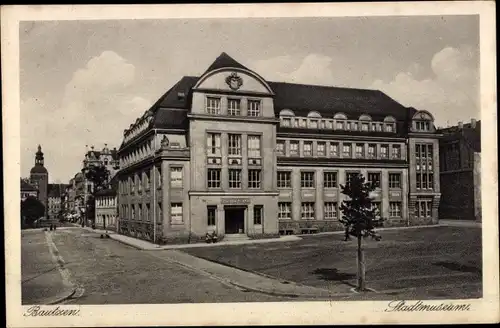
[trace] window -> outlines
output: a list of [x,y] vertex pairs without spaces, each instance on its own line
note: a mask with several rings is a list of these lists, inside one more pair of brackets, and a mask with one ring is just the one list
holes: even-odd
[[150,171],[146,171],[145,174],[145,190],[149,190],[150,188]]
[[388,158],[388,146],[386,145],[381,145],[380,150],[380,154],[381,158]]
[[324,188],[336,188],[337,186],[337,172],[324,172]]
[[415,216],[418,217],[432,217],[432,199],[421,199],[416,201],[415,206]]
[[281,219],[291,219],[291,203],[289,202],[279,202],[278,205],[279,212],[278,213],[278,218]]
[[368,173],[368,181],[377,188],[380,188],[381,184],[381,174],[379,173]]
[[363,158],[364,156],[364,145],[362,144],[356,144],[355,153],[356,151],[356,158]]
[[220,188],[221,186],[221,170],[219,169],[208,169],[207,176],[207,184],[208,188]]
[[333,157],[338,157],[339,155],[339,144],[337,143],[330,143],[330,156]]
[[229,172],[229,188],[241,188],[241,169],[229,169],[228,174]]
[[240,100],[241,99],[228,99],[228,115],[233,116],[239,116],[241,115]]
[[318,121],[316,120],[310,120],[309,123],[309,128],[317,129],[318,127]]
[[304,219],[314,219],[315,215],[314,204],[314,202],[303,202],[301,205],[301,218]]
[[207,225],[210,226],[215,226],[216,224],[216,214],[217,206],[207,206]]
[[348,158],[352,157],[351,150],[351,145],[349,144],[344,144],[343,147],[343,156],[344,158]]
[[137,180],[138,188],[138,192],[142,192],[142,188],[141,173],[140,173],[136,176]]
[[207,97],[206,108],[207,113],[210,114],[220,114],[220,98],[214,97]]
[[393,189],[397,189],[401,188],[401,174],[399,173],[389,173],[389,188]]
[[421,189],[422,185],[421,184],[422,174],[420,173],[416,173],[416,187],[417,189]]
[[338,215],[337,207],[337,203],[335,202],[325,202],[324,207],[324,218],[327,219],[337,219]]
[[299,119],[299,123],[300,127],[301,127],[305,128],[307,124],[306,125],[307,120],[305,119]]
[[247,105],[247,115],[249,116],[256,117],[261,115],[261,101],[259,100],[248,100]]
[[293,156],[298,156],[299,154],[299,143],[296,141],[291,141],[290,144],[290,155]]
[[358,130],[358,123],[356,122],[352,122],[351,125],[351,130],[356,131]]
[[312,142],[304,142],[303,147],[303,157],[312,156]]
[[290,127],[291,125],[291,119],[289,118],[282,118],[281,121],[281,125],[284,127]]
[[174,224],[182,224],[183,222],[182,203],[171,203],[170,216],[171,214],[171,223]]
[[359,173],[357,172],[346,172],[346,185],[349,184],[353,177],[355,177],[359,175]]
[[276,151],[278,155],[283,156],[285,155],[285,141],[283,140],[278,140],[276,146]]
[[401,157],[401,146],[399,145],[393,145],[392,148],[392,158],[395,159],[400,159]]
[[138,204],[138,219],[141,220],[143,219],[142,204]]
[[291,188],[291,172],[285,171],[278,171],[277,174],[277,178],[278,188]]
[[218,133],[208,133],[207,138],[207,151],[209,155],[216,155],[220,156],[221,152],[221,135]]
[[241,156],[241,135],[232,134],[228,134],[228,154],[230,155],[237,156]]
[[151,216],[150,208],[150,204],[148,203],[147,202],[145,212],[145,216],[147,221],[150,221],[151,219],[150,214]]
[[433,173],[429,173],[428,175],[427,173],[428,181],[428,187],[429,189],[433,189],[434,188]]
[[361,128],[362,126],[362,131],[369,131],[369,123],[362,123]]
[[253,212],[254,220],[254,225],[261,225],[263,220],[263,206],[259,205],[255,205],[257,206],[254,206],[254,214]]
[[171,188],[182,188],[183,186],[183,171],[182,167],[171,167],[170,170],[170,184]]
[[394,132],[394,124],[390,123],[389,124],[385,124],[385,132]]
[[314,172],[301,172],[301,188],[314,188]]
[[251,158],[257,158],[261,157],[261,137],[259,136],[253,135],[249,135],[248,138],[247,142],[248,148],[248,157]]
[[369,144],[368,147],[368,158],[372,158],[370,159],[376,158],[376,145],[374,144]]
[[390,202],[389,205],[389,211],[390,217],[401,217],[401,202]]
[[162,188],[162,171],[161,166],[156,166],[157,174],[157,184],[158,182],[157,188]]
[[[248,170],[248,188],[253,189],[261,188],[261,170],[250,169],[252,170]],[[236,187],[234,188],[238,188],[240,187]]]
[[382,211],[381,202],[372,202],[372,209],[375,209],[375,216],[376,218],[380,218]]
[[321,156],[322,157],[326,156],[326,144],[323,142],[318,142],[317,145],[317,156]]

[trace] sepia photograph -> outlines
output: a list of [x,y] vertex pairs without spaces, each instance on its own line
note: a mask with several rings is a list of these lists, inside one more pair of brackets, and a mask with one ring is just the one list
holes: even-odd
[[[353,302],[381,304],[374,312],[411,313],[415,316],[479,314],[475,305],[489,299],[490,318],[498,318],[498,237],[496,146],[496,93],[493,80],[485,80],[484,58],[494,65],[495,52],[482,46],[484,15],[474,12],[369,15],[367,10],[351,11],[349,15],[321,15],[321,5],[310,4],[313,15],[272,15],[287,8],[286,4],[270,6],[269,17],[252,15],[248,7],[212,8],[228,15],[194,16],[213,5],[178,5],[181,13],[198,6],[192,17],[165,10],[166,16],[133,17],[133,11],[122,17],[78,17],[79,7],[95,14],[98,6],[77,6],[55,9],[36,5],[24,19],[17,11],[17,23],[2,31],[2,49],[7,34],[16,36],[16,68],[2,73],[16,72],[13,82],[2,87],[16,89],[4,114],[4,157],[4,174],[14,207],[7,208],[6,244],[15,239],[16,254],[10,283],[20,291],[19,319],[43,317],[45,326],[57,325],[58,317],[80,317],[72,326],[90,324],[81,317],[87,305],[118,310],[123,306],[177,306],[192,315],[197,312],[188,305],[204,305],[197,324],[206,325],[203,314],[213,310],[275,307],[309,305],[309,316],[315,304],[347,306]],[[489,231],[488,242],[497,240],[493,252],[482,246]],[[69,12],[71,19],[49,18],[48,14]],[[231,16],[238,8],[249,11],[246,17]],[[482,99],[486,89],[495,94],[494,101]],[[276,321],[250,322],[241,317],[240,324],[268,324]],[[6,129],[5,117],[20,121]],[[118,315],[106,324],[123,324]],[[324,317],[322,323],[337,323],[334,318]],[[486,41],[494,44],[494,27]],[[482,10],[494,8],[477,1]],[[5,152],[17,148],[12,159]]]

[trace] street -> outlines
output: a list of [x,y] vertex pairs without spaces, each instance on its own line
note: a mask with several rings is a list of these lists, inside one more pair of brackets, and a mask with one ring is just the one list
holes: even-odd
[[[65,263],[65,267],[71,274],[72,282],[83,289],[83,294],[76,299],[66,300],[65,304],[132,304],[225,302],[282,301],[287,299],[251,292],[246,292],[207,276],[189,270],[174,263],[167,262],[156,252],[141,251],[125,245],[111,239],[101,239],[99,234],[94,233],[78,228],[69,228],[50,232],[52,239]],[[25,267],[30,267],[27,263],[32,258],[30,254],[46,253],[47,245],[43,244],[44,231],[37,231],[23,236],[22,256],[23,260],[23,275]],[[29,240],[37,240],[37,246],[40,251],[34,252],[32,248],[28,249],[24,247]]]

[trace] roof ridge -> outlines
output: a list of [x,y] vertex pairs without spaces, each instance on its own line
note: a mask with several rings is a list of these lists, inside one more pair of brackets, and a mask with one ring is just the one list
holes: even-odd
[[299,83],[287,82],[267,81],[270,84],[284,84],[300,86],[318,88],[338,89],[353,90],[365,91],[374,92],[379,92],[383,94],[384,94],[381,90],[375,89],[362,88],[344,87],[330,85],[312,84]]

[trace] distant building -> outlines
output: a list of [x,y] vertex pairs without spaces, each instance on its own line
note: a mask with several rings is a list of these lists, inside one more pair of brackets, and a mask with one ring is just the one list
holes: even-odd
[[117,210],[117,186],[118,182],[116,178],[113,178],[110,182],[105,189],[100,190],[96,192],[95,197],[95,222],[96,228],[100,229],[104,229],[116,231],[117,229],[117,219],[118,215]]
[[20,195],[21,197],[21,201],[24,201],[26,198],[31,197],[38,198],[38,190],[33,186],[26,181],[26,179],[21,179],[21,191]]
[[208,231],[225,238],[261,238],[285,233],[342,230],[339,206],[346,197],[339,188],[355,174],[361,173],[371,182],[379,186],[373,194],[374,204],[389,226],[437,224],[440,195],[438,137],[431,112],[403,106],[380,91],[266,81],[257,73],[245,67],[223,52],[201,76],[184,76],[125,131],[120,149],[119,194],[119,232],[133,237],[170,243],[200,241]]
[[30,184],[38,190],[38,198],[45,207],[46,212],[44,216],[46,218],[48,214],[48,187],[49,175],[47,170],[44,166],[44,155],[41,149],[41,145],[38,145],[38,150],[35,155],[35,166],[31,169],[30,174]]
[[60,214],[62,214],[63,205],[63,201],[65,190],[67,186],[66,184],[49,184],[48,187],[48,218],[52,220],[58,220]]
[[470,123],[464,124],[461,122],[456,126],[440,129],[439,132],[443,135],[439,143],[440,152],[440,176],[442,197],[439,209],[439,215],[440,219],[450,219],[473,220],[481,221],[481,122],[473,119]]

